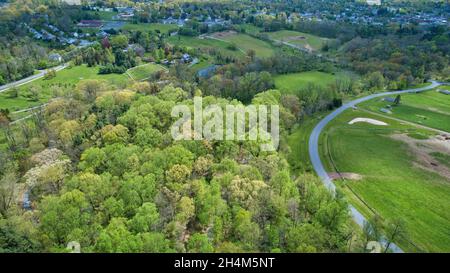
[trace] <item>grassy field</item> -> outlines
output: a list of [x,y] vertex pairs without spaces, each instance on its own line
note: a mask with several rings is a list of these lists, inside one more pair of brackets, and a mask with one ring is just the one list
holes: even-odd
[[[391,108],[392,115],[390,116],[415,123],[450,132],[450,95],[445,95],[435,91],[435,90],[414,94],[401,95],[401,104]],[[388,106],[386,105],[393,104],[380,99],[365,102],[359,106],[363,108],[375,112],[380,112],[380,109]]]
[[287,156],[288,161],[290,164],[291,168],[294,172],[296,174],[304,172],[312,172],[313,170],[310,160],[308,147],[309,137],[312,131],[318,122],[326,116],[330,112],[324,112],[322,113],[317,113],[312,116],[306,116],[292,131],[288,136],[287,140],[289,146],[291,150]]
[[330,39],[320,37],[313,35],[305,33],[295,31],[285,30],[280,30],[282,31],[270,32],[266,33],[271,39],[281,41],[287,42],[292,44],[315,50],[321,50],[322,46]]
[[[42,104],[49,100],[52,96],[52,89],[60,87],[62,88],[75,86],[80,81],[84,79],[94,79],[105,80],[117,86],[125,86],[128,81],[128,77],[124,74],[110,74],[104,75],[98,74],[98,67],[88,67],[85,65],[64,69],[56,73],[56,77],[47,80],[42,78],[16,88],[18,89],[18,97],[11,98],[9,90],[0,94],[0,108],[8,108],[11,112],[30,107]],[[35,101],[28,98],[29,90],[33,87],[40,91],[39,100]]]
[[110,11],[89,11],[87,12],[91,15],[98,15],[101,21],[102,20],[112,20],[114,16],[118,14],[118,12]]
[[223,38],[222,39],[230,42],[236,45],[240,49],[245,52],[250,50],[254,50],[257,56],[263,58],[269,57],[273,55],[275,51],[273,46],[267,42],[257,39],[245,34],[233,34],[235,35],[230,35]]
[[209,58],[202,58],[198,63],[191,66],[191,69],[195,70],[193,71],[198,71],[207,67],[213,64],[213,60],[212,62]]
[[153,31],[159,31],[162,33],[167,33],[172,30],[177,30],[178,26],[174,24],[170,24],[150,23],[140,23],[136,24],[130,23],[126,23],[122,28],[123,30],[132,31],[140,31],[144,32],[152,30]]
[[314,71],[310,71],[306,72],[294,73],[282,75],[278,75],[274,77],[275,87],[280,90],[287,92],[295,92],[301,89],[305,88],[310,84],[316,84],[324,87],[334,82],[337,76],[335,75],[322,72]]
[[[393,139],[390,135],[395,133],[424,134],[430,134],[430,132],[361,111],[348,110],[341,115],[328,126],[322,137],[322,159],[329,171],[334,171],[332,161],[337,168],[339,172],[350,172],[362,175],[363,179],[358,181],[354,180],[339,181],[338,185],[343,191],[351,202],[368,218],[375,212],[386,219],[401,218],[405,223],[410,240],[401,239],[398,243],[405,251],[450,251],[450,181],[436,173],[418,167],[414,163],[416,158],[406,143]],[[362,123],[348,125],[349,121],[357,117],[365,117],[372,118],[386,122],[389,126],[378,126]]]
[[153,74],[159,71],[166,70],[168,69],[158,64],[150,63],[147,64],[128,69],[126,73],[134,80],[139,81],[144,80],[148,78]]
[[240,28],[245,30],[245,34],[246,33],[250,34],[255,35],[261,32],[261,28],[258,27],[251,24],[241,24],[236,27],[240,27]]
[[228,47],[229,43],[222,41],[211,39],[201,39],[197,37],[192,37],[177,35],[168,38],[169,42],[174,45],[184,46],[189,48],[208,49],[214,49],[220,51],[223,55],[228,56],[239,58],[245,56],[242,52],[238,50],[230,50]]

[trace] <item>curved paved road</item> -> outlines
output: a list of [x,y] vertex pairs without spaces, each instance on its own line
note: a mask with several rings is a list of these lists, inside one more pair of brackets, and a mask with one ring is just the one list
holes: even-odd
[[[320,158],[319,151],[319,137],[322,131],[330,121],[331,121],[344,111],[351,108],[360,103],[366,101],[379,97],[382,97],[388,95],[395,95],[407,93],[415,93],[430,90],[442,84],[432,80],[431,85],[421,88],[387,92],[374,94],[351,101],[344,104],[342,106],[331,113],[319,122],[313,130],[310,136],[309,143],[309,154],[314,169],[327,188],[333,193],[335,193],[336,188],[324,167]],[[356,223],[362,227],[366,221],[365,217],[355,208],[350,205],[350,211],[352,216]],[[400,248],[394,244],[391,244],[390,249],[394,252],[403,252]]]

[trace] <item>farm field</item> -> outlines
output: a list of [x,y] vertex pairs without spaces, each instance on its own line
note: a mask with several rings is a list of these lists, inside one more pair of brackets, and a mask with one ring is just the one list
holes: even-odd
[[[390,116],[407,121],[412,122],[433,128],[445,131],[450,133],[450,95],[441,94],[435,90],[430,90],[430,91],[414,94],[402,95],[400,105],[392,107]],[[369,101],[361,104],[360,107],[371,111],[380,113],[380,108],[385,108],[392,103],[380,99]],[[441,86],[437,89],[443,89]]]
[[144,80],[148,78],[153,74],[159,71],[166,70],[168,69],[158,64],[150,63],[128,69],[126,73],[134,80],[139,81]]
[[153,31],[159,31],[162,33],[167,33],[172,30],[177,30],[178,26],[174,24],[170,24],[150,23],[141,23],[135,24],[131,23],[127,23],[121,28],[124,30],[132,31],[132,30],[136,31],[140,31],[144,32],[152,30]]
[[[10,94],[11,89],[3,93],[0,93],[0,108],[8,108],[11,112],[26,108],[35,106],[47,102],[52,96],[52,91],[53,87],[64,87],[73,86],[83,79],[92,79],[105,80],[110,83],[119,86],[125,86],[128,81],[128,77],[124,74],[105,74],[107,75],[98,74],[98,67],[88,67],[86,65],[76,66],[56,72],[56,77],[49,79],[42,78],[21,86],[17,88],[18,92],[18,97],[11,97]],[[32,100],[27,97],[31,88],[35,88],[40,91],[39,100],[35,101]]]
[[322,46],[330,39],[296,31],[284,30],[273,32],[265,32],[271,39],[290,43],[296,45],[301,46],[305,48],[317,51],[321,50]]
[[267,42],[257,39],[245,34],[237,34],[237,33],[222,35],[224,36],[218,36],[221,34],[218,33],[211,35],[217,38],[230,42],[236,45],[240,49],[245,52],[253,49],[258,57],[265,58],[273,56],[275,51],[273,46]]
[[[450,177],[446,177],[442,170],[444,164],[434,167],[430,165],[434,158],[438,157],[431,152],[433,150],[446,151],[438,145],[446,145],[436,139],[434,133],[392,120],[358,110],[348,110],[328,125],[321,139],[321,149],[322,159],[327,170],[333,172],[356,174],[361,179],[353,180],[341,180],[336,182],[352,204],[369,219],[375,212],[385,219],[391,220],[398,219],[404,222],[408,235],[408,240],[402,238],[397,242],[403,250],[410,252],[422,251],[443,252],[448,252],[450,244],[450,201],[448,197],[450,193]],[[385,122],[388,126],[379,126],[366,123],[356,123],[350,126],[348,122],[358,117],[370,118]],[[438,156],[446,158],[447,154]]]

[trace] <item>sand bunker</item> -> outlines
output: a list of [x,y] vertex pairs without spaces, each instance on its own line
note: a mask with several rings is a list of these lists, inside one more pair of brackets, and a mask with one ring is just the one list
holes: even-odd
[[347,124],[349,124],[351,125],[355,123],[361,122],[365,122],[374,125],[385,126],[389,125],[387,123],[377,120],[369,118],[356,118],[354,119]]

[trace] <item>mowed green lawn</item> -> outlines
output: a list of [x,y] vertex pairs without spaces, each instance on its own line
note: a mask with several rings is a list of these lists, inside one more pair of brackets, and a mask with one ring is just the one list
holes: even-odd
[[[125,74],[108,74],[104,75],[98,74],[98,67],[87,67],[86,65],[76,66],[56,72],[56,77],[47,80],[42,78],[21,86],[17,88],[19,92],[18,97],[12,99],[10,96],[9,90],[3,93],[0,93],[0,108],[8,108],[11,112],[30,107],[42,104],[49,100],[52,96],[52,89],[60,87],[63,88],[73,87],[80,81],[86,79],[92,79],[105,80],[114,85],[121,87],[125,86],[129,79]],[[37,87],[42,92],[38,95],[40,100],[36,101],[31,100],[25,96],[33,86]]]
[[205,49],[203,50],[210,49],[214,49],[220,51],[223,55],[228,56],[239,58],[245,56],[242,52],[238,50],[230,50],[228,47],[230,44],[224,41],[220,41],[218,40],[205,38],[201,39],[197,37],[190,37],[186,36],[176,35],[177,36],[172,36],[168,38],[169,43],[175,45],[182,46],[190,48]]
[[305,47],[309,47],[314,50],[321,50],[324,44],[329,41],[329,39],[305,33],[295,31],[285,30],[273,32],[265,32],[271,39],[281,41],[287,42],[292,44]]
[[150,23],[140,23],[136,24],[130,23],[126,23],[122,28],[122,30],[133,31],[137,31],[146,32],[151,30],[152,31],[158,31],[162,33],[167,33],[170,31],[179,29],[178,28],[178,26],[174,24],[170,24]]
[[[414,94],[401,95],[401,104],[392,108],[392,114],[390,116],[434,128],[450,132],[450,95],[446,95],[433,90],[425,92]],[[361,104],[360,106],[371,111],[378,112],[383,108],[392,103],[387,102],[380,99],[375,99]]]
[[[357,173],[362,175],[364,179],[357,181],[337,182],[348,198],[367,218],[373,214],[358,198],[358,197],[385,219],[391,219],[399,218],[404,221],[412,244],[403,239],[397,242],[405,251],[417,251],[450,252],[450,181],[436,173],[425,170],[414,165],[415,156],[410,153],[408,145],[402,142],[389,138],[392,133],[429,133],[395,121],[387,119],[361,111],[347,110],[329,125],[322,139],[322,158],[329,171],[334,171],[330,162],[332,158],[339,171]],[[349,121],[357,117],[367,117],[383,121],[389,124],[388,126],[377,126],[364,123],[348,124]]]
[[144,80],[148,78],[153,74],[159,71],[163,71],[168,69],[158,64],[150,63],[147,64],[128,69],[126,74],[130,75],[133,80],[139,81]]
[[270,43],[257,39],[245,34],[233,34],[235,35],[230,35],[223,38],[222,39],[230,42],[236,45],[240,49],[245,52],[253,49],[258,57],[265,58],[273,56],[275,52],[274,47]]

